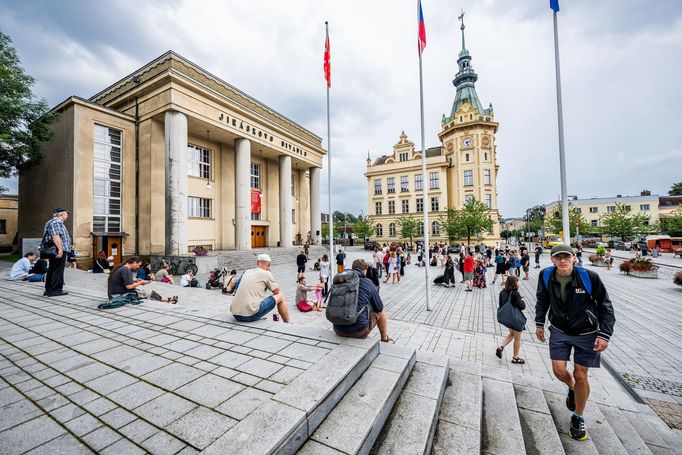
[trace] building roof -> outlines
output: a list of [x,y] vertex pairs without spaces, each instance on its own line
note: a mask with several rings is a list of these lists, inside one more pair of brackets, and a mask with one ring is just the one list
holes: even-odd
[[[595,204],[613,203],[632,202],[649,202],[658,199],[659,195],[655,195],[640,196],[642,195],[632,196],[609,197],[605,198],[596,198],[577,199],[569,200],[568,202],[573,205],[594,203]],[[552,207],[561,203],[561,201],[553,201],[545,205],[545,207]]]

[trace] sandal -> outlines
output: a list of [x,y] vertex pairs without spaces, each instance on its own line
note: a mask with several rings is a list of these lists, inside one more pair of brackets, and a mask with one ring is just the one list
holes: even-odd
[[503,347],[498,347],[496,350],[496,355],[500,360],[502,357]]
[[395,341],[391,338],[387,336],[386,339],[381,339],[381,341],[386,343],[395,344]]
[[525,360],[521,358],[517,357],[518,358],[513,358],[511,361],[511,363],[518,364],[525,364]]

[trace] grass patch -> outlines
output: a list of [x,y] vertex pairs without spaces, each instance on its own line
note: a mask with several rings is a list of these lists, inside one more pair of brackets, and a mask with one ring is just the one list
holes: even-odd
[[4,254],[0,255],[0,261],[11,262],[13,263],[19,260],[22,256],[17,254]]

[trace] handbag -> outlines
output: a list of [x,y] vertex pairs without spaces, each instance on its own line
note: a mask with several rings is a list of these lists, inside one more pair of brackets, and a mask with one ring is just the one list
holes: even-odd
[[40,259],[53,259],[58,255],[58,250],[56,246],[50,237],[47,231],[44,234],[43,238],[39,247]]
[[526,322],[526,318],[522,311],[511,303],[512,293],[509,291],[509,296],[505,304],[498,308],[497,313],[497,318],[498,322],[506,327],[516,331],[521,332],[524,330]]

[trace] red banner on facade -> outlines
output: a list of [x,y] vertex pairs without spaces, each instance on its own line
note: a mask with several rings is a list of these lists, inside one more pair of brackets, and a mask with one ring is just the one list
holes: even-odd
[[257,190],[253,189],[251,191],[251,213],[261,213],[261,192]]

